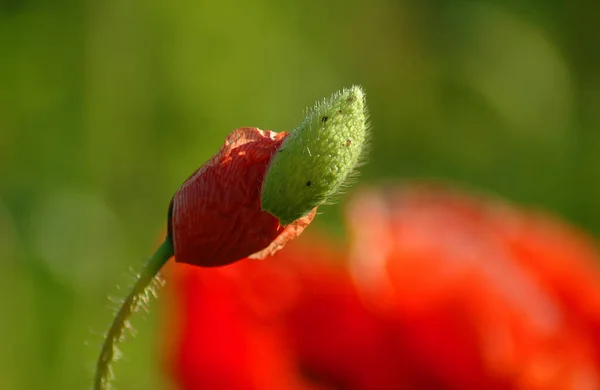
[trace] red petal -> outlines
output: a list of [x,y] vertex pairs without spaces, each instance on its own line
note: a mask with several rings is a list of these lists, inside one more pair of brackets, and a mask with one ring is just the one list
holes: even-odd
[[402,348],[413,356],[412,362],[431,378],[445,384],[446,388],[477,389],[556,389],[577,388],[584,379],[591,388],[600,388],[600,373],[596,365],[597,353],[600,287],[598,283],[600,255],[592,245],[569,227],[512,207],[496,200],[472,197],[438,186],[416,186],[384,192],[376,189],[363,191],[354,201],[349,213],[354,237],[353,263],[357,282],[365,298],[384,315],[396,323],[395,332]]
[[[338,257],[335,253],[325,250],[326,242],[311,251],[295,245],[263,261],[249,261],[239,262],[227,267],[206,269],[179,264],[172,264],[164,271],[167,279],[165,313],[162,317],[165,322],[165,338],[161,355],[168,373],[180,390],[215,389],[242,390],[324,390],[329,388],[307,380],[299,370],[298,360],[285,326],[285,319],[291,311],[296,310],[300,297],[305,291],[314,287],[314,283],[306,281],[322,274],[321,280],[327,285],[331,276],[335,282],[342,275],[332,271],[333,267],[327,264],[322,255]],[[346,286],[351,287],[350,281],[346,278]]]
[[230,134],[219,152],[192,175],[181,187],[173,197],[170,229],[174,246],[176,261],[201,266],[219,266],[228,264],[257,253],[254,257],[261,258],[278,250],[288,241],[298,236],[314,217],[314,213],[286,227],[280,225],[276,217],[261,210],[260,202],[262,181],[271,158],[288,133],[283,132],[279,133],[252,128],[240,128]]

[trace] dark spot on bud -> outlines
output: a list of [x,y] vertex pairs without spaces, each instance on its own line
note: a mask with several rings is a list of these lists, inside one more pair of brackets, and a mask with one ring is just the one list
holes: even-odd
[[306,182],[306,186],[309,187],[310,187],[312,183],[310,180]]
[[323,124],[324,123],[328,120],[328,116],[323,116],[321,120],[322,120]]
[[350,140],[352,139],[347,139],[346,142],[346,146],[349,147],[350,146],[352,141]]
[[351,102],[354,101],[354,96],[353,98],[352,96],[348,98],[347,101],[347,102]]
[[341,109],[337,111],[339,112],[337,113],[340,113],[341,115],[342,111]]

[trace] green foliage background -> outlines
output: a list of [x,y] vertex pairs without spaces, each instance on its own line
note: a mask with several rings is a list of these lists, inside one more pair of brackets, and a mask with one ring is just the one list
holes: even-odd
[[[394,178],[439,177],[485,188],[520,203],[551,210],[597,234],[600,230],[600,90],[599,9],[593,1],[442,1],[377,0],[216,2],[139,0],[74,1],[0,0],[0,389],[88,389],[94,362],[113,307],[106,296],[123,297],[132,275],[156,244],[164,225],[169,198],[181,182],[217,149],[231,129],[247,125],[276,130],[292,129],[302,118],[306,106],[344,86],[359,83],[367,90],[373,133],[369,164],[362,169],[361,182]],[[119,389],[168,389],[158,370],[158,309],[142,320],[137,317],[138,338],[123,345],[125,357],[116,365]],[[328,207],[318,223],[341,234],[340,207]]]

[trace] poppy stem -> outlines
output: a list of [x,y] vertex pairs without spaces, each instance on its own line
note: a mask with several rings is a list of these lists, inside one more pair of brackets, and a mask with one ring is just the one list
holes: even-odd
[[174,252],[171,239],[168,235],[165,240],[149,260],[139,275],[137,280],[132,290],[122,303],[107,334],[106,333],[100,356],[97,362],[94,386],[94,390],[107,390],[110,386],[109,382],[112,378],[112,364],[116,359],[117,351],[116,344],[124,339],[124,330],[130,328],[129,317],[139,308],[141,303],[146,302],[153,291],[153,287],[156,281],[158,273],[164,264],[173,256]]

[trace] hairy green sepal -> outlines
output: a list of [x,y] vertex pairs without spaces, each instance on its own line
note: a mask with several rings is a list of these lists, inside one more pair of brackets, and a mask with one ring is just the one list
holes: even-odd
[[289,134],[272,159],[263,183],[262,192],[262,209],[277,217],[282,225],[286,225],[307,214],[315,207],[321,205],[338,192],[340,188],[357,166],[363,155],[368,134],[367,111],[364,92],[360,87],[354,86],[336,93],[328,99],[318,103],[309,110],[303,122]]

